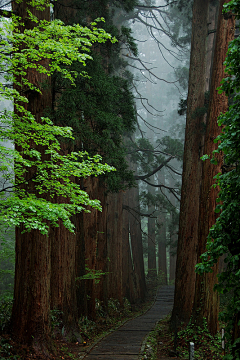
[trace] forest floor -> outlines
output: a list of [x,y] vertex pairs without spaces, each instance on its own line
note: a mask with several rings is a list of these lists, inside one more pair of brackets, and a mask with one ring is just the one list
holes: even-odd
[[[109,307],[109,313],[107,317],[101,313],[101,304],[96,304],[97,312],[97,316],[96,321],[90,321],[87,317],[83,317],[80,322],[81,334],[83,338],[83,343],[79,343],[77,342],[71,343],[64,341],[61,335],[61,320],[57,313],[52,313],[52,329],[55,334],[52,342],[53,346],[53,350],[48,359],[57,360],[80,360],[89,348],[90,349],[94,343],[127,321],[146,312],[153,304],[156,294],[157,284],[149,282],[148,285],[148,291],[146,301],[133,306],[130,305],[128,301],[124,301],[124,307],[121,307],[117,300],[110,300]],[[42,360],[47,359],[46,355],[36,355],[32,348],[17,343],[8,332],[1,331],[0,336],[0,360],[4,359],[19,360],[28,360],[37,359]],[[0,323],[3,317],[9,318],[11,310],[9,305],[8,310],[0,308]]]
[[185,360],[189,360],[189,343],[194,342],[195,351],[194,356],[194,360],[222,360],[224,355],[221,346],[221,340],[220,331],[215,337],[211,336],[205,326],[201,329],[196,330],[191,324],[177,334],[176,350],[174,352],[174,332],[170,331],[169,327],[170,323],[170,315],[164,319],[159,321],[154,330],[149,334],[141,360],[169,360],[174,359]]
[[[125,322],[146,312],[152,305],[154,301],[156,293],[156,283],[150,283],[148,286],[148,295],[145,303],[139,304],[132,307],[127,301],[124,307],[120,307],[118,302],[115,300],[110,301],[110,309],[107,317],[101,316],[101,308],[100,303],[97,309],[97,318],[95,322],[91,321],[86,318],[82,318],[80,325],[82,331],[83,343],[74,342],[70,343],[63,340],[62,336],[56,334],[53,340],[53,346],[54,350],[49,359],[56,360],[81,360],[86,353],[95,343]],[[219,360],[223,359],[223,352],[221,348],[221,343],[220,332],[215,338],[208,333],[206,326],[198,331],[195,330],[191,324],[186,328],[178,333],[176,351],[174,353],[174,333],[169,330],[169,325],[170,315],[164,319],[159,321],[155,329],[149,335],[142,355],[141,360],[154,360],[189,359],[189,351],[188,353],[189,342],[195,342],[195,360]],[[45,355],[41,356],[35,354],[31,348],[19,344],[12,339],[10,334],[3,331],[0,335],[0,360],[7,359],[18,360],[47,359]],[[53,333],[57,334],[58,326],[61,331],[61,324],[55,313],[52,317],[52,323]],[[0,306],[0,324],[4,315]]]

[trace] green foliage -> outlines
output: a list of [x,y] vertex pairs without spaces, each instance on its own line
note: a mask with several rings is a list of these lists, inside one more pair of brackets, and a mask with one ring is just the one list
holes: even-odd
[[178,114],[181,116],[185,115],[187,111],[187,99],[180,98],[180,101],[178,105]]
[[[11,21],[2,17],[0,31],[2,52],[0,63],[0,70],[5,80],[0,85],[0,99],[14,101],[15,112],[3,109],[0,114],[0,165],[0,175],[5,181],[0,193],[0,222],[12,226],[18,226],[22,224],[25,230],[37,229],[43,234],[47,234],[49,225],[58,226],[58,220],[61,219],[65,227],[71,231],[75,230],[70,218],[74,213],[84,210],[87,205],[101,210],[99,202],[95,200],[90,200],[88,196],[73,179],[93,175],[97,176],[114,168],[100,163],[101,159],[99,155],[91,157],[85,152],[72,152],[65,156],[60,154],[61,147],[60,142],[63,138],[73,139],[72,131],[70,127],[55,126],[49,118],[42,117],[41,122],[37,122],[33,114],[28,111],[25,105],[30,100],[24,95],[30,92],[42,94],[43,84],[32,84],[28,77],[29,70],[49,76],[56,72],[66,79],[73,85],[77,73],[68,68],[74,61],[86,65],[86,59],[92,59],[89,54],[90,48],[94,42],[117,41],[102,29],[96,27],[98,21],[104,19],[98,19],[91,24],[91,29],[80,25],[66,26],[58,19],[51,22],[37,19],[27,8],[27,18],[36,24],[32,29],[25,28],[24,23],[19,16],[13,15]],[[68,203],[57,204],[53,200],[55,194],[69,199]],[[48,1],[38,1],[33,3],[44,6]],[[34,191],[30,191],[31,184],[34,184]],[[27,6],[32,4],[32,2],[27,2]],[[20,24],[23,31],[19,30]],[[13,83],[15,87],[8,85]]]
[[161,139],[157,141],[161,146],[162,149],[165,153],[173,155],[178,161],[182,161],[183,157],[183,151],[184,151],[183,147],[183,143],[181,140],[172,138],[170,136],[166,136]]
[[193,0],[187,1],[189,0],[182,0],[174,1],[166,0],[167,3],[170,4],[169,18],[171,21],[172,45],[175,46],[185,47],[185,46],[190,44],[191,40],[191,30],[192,10]]
[[86,274],[80,277],[76,278],[76,281],[83,280],[94,280],[96,285],[97,284],[98,284],[102,276],[108,274],[106,273],[105,273],[101,270],[90,269],[86,264],[85,268]]
[[[227,323],[225,336],[227,341],[226,345],[230,352],[224,359],[240,359],[240,338],[232,337],[232,332],[239,328],[240,310],[240,267],[239,263],[240,253],[240,205],[240,173],[238,164],[240,156],[240,98],[239,94],[240,90],[240,63],[239,59],[240,49],[240,38],[238,37],[230,43],[225,64],[228,76],[222,80],[222,84],[219,90],[220,93],[224,91],[233,98],[229,109],[225,114],[221,114],[218,120],[219,125],[223,126],[222,131],[215,141],[219,146],[214,152],[212,162],[216,162],[214,154],[223,152],[225,165],[228,170],[215,176],[216,182],[220,188],[220,190],[216,212],[220,214],[215,224],[210,230],[207,245],[207,250],[201,257],[201,263],[197,265],[197,272],[201,273],[205,271],[210,272],[213,264],[217,262],[219,257],[226,253],[225,261],[226,265],[225,270],[219,275],[218,282],[215,287],[219,292],[224,294],[231,291],[232,296],[227,306],[220,315],[220,319]],[[239,14],[240,6],[240,0],[232,1],[224,5],[224,12],[232,11],[235,14]]]
[[[76,87],[72,88],[69,81],[62,82],[62,80],[56,79],[56,89],[58,90],[57,107],[55,112],[51,115],[55,122],[64,125],[73,126],[76,144],[81,144],[89,154],[100,153],[104,161],[116,168],[116,171],[108,174],[107,179],[108,188],[112,191],[117,191],[133,184],[133,177],[125,159],[127,151],[123,141],[125,135],[134,130],[136,121],[133,96],[130,92],[128,82],[123,78],[116,76],[110,76],[103,67],[104,61],[100,55],[92,54],[94,61],[88,64],[88,70],[89,78],[85,78],[78,76],[76,80]],[[81,72],[82,66],[75,62],[72,67],[73,71]]]
[[199,360],[212,359],[219,359],[219,355],[221,352],[221,338],[220,334],[213,336],[208,331],[206,318],[204,318],[202,327],[198,326],[190,319],[189,323],[186,328],[178,332],[177,337],[178,351],[184,355],[188,357],[189,351],[189,342],[194,342],[195,346],[194,353],[194,358]]
[[131,52],[132,52],[135,57],[138,56],[138,51],[137,44],[136,46],[135,40],[132,36],[132,31],[131,29],[124,26],[122,26],[121,29],[122,37],[121,35],[121,40],[127,44]]
[[1,296],[0,299],[7,299],[7,297],[11,296],[13,291],[14,275],[14,271],[15,249],[15,229],[1,226],[0,231],[0,292]]
[[188,88],[189,70],[189,68],[185,66],[183,67],[178,67],[175,71],[175,75],[176,79],[178,79],[180,86],[186,91]]
[[0,299],[0,332],[2,332],[9,326],[12,310],[13,299],[11,297],[5,296],[5,297]]
[[[54,87],[56,92],[56,101],[55,112],[49,114],[55,123],[74,128],[75,148],[85,149],[91,155],[99,153],[108,164],[116,168],[116,172],[110,172],[103,177],[110,191],[115,192],[133,186],[134,182],[133,174],[129,169],[126,160],[127,150],[125,144],[125,136],[134,131],[136,124],[136,113],[134,105],[134,99],[130,87],[131,76],[126,69],[126,62],[121,55],[121,47],[123,43],[128,49],[129,53],[137,56],[137,47],[132,36],[132,30],[125,26],[116,27],[113,23],[113,17],[114,11],[118,15],[132,9],[135,2],[131,0],[113,3],[119,8],[109,9],[108,2],[104,0],[96,2],[79,1],[79,8],[74,19],[69,20],[82,23],[86,22],[86,18],[98,17],[103,15],[106,20],[103,27],[107,33],[109,32],[117,38],[118,42],[113,44],[108,42],[100,47],[95,47],[90,54],[94,61],[87,61],[88,77],[78,76],[75,81],[77,87],[73,88],[68,80],[64,81],[56,75]],[[81,63],[74,62],[71,66],[71,70],[75,73],[81,73],[84,69]]]
[[62,311],[57,309],[52,309],[54,310],[50,310],[50,316],[51,326],[53,331],[57,328],[62,328],[63,323],[62,319],[63,315],[63,313]]
[[21,357],[17,355],[13,355],[12,352],[13,346],[11,344],[11,339],[0,338],[0,360],[3,360],[7,358],[9,359],[16,360],[20,358]]

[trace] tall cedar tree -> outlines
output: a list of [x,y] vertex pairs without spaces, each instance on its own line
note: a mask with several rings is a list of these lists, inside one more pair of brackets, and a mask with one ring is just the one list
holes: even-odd
[[[124,292],[123,275],[125,270],[122,258],[124,240],[121,235],[123,222],[122,205],[122,194],[106,195],[107,189],[116,192],[133,184],[132,174],[129,170],[125,159],[126,151],[122,140],[123,136],[134,129],[135,119],[135,114],[132,95],[129,90],[127,80],[116,75],[116,64],[122,62],[119,56],[120,46],[94,47],[92,54],[95,61],[89,64],[88,69],[89,78],[77,78],[75,89],[70,88],[67,83],[62,83],[55,79],[55,94],[54,117],[57,122],[70,124],[74,128],[77,141],[74,145],[92,153],[98,152],[102,155],[104,160],[114,165],[116,169],[114,176],[109,176],[96,183],[94,179],[89,179],[83,183],[84,189],[94,197],[101,196],[103,209],[102,213],[97,213],[93,210],[91,214],[84,214],[77,216],[76,221],[83,224],[81,235],[77,242],[84,253],[78,250],[77,263],[81,265],[80,273],[76,274],[79,279],[84,273],[84,260],[88,268],[94,271],[99,270],[109,274],[103,276],[98,285],[94,284],[94,280],[78,281],[77,292],[78,310],[94,319],[95,297],[100,298],[106,306],[108,297],[117,297],[121,302]],[[107,1],[82,2],[76,0],[74,10],[68,10],[72,4],[60,2],[55,4],[55,14],[69,23],[76,22],[88,22],[95,17],[104,16],[106,20],[104,28],[122,39],[123,34],[113,26]],[[140,299],[144,299],[145,278],[139,284],[142,288]],[[86,293],[90,296],[88,301],[79,299],[80,292],[86,300]],[[135,275],[141,279],[144,275],[144,270],[140,270],[141,274]],[[123,2],[122,7],[128,10],[129,4]],[[80,67],[76,63],[74,70],[79,71]],[[137,298],[132,292],[130,298]],[[143,267],[143,262],[136,269]],[[135,288],[131,286],[131,292]],[[67,16],[68,12],[72,16]]]
[[196,110],[204,107],[204,100],[206,69],[206,50],[208,29],[207,25],[209,0],[195,0],[193,6],[191,50],[189,81],[187,108],[187,114],[185,136],[182,185],[180,211],[179,232],[177,254],[174,305],[171,322],[175,328],[177,322],[189,323],[194,297],[195,277],[196,279],[195,268],[197,257],[198,225],[200,189],[202,173],[202,164],[200,159],[200,155],[203,144],[202,134],[203,126],[203,115]]
[[[32,345],[37,353],[42,351],[47,355],[50,345],[49,307],[50,303],[51,238],[41,234],[41,228],[36,226],[32,223],[34,230],[22,234],[23,227],[18,227],[16,231],[16,268],[14,294],[14,301],[12,313],[12,326],[13,332],[18,341]],[[51,37],[50,8],[43,1],[41,9],[31,7],[27,1],[12,4],[14,12],[20,17],[19,28],[13,32],[13,40],[21,38],[20,48],[16,47],[12,61],[14,70],[16,56],[21,56],[25,61],[20,63],[21,67],[17,70],[17,75],[14,79],[15,93],[23,94],[28,101],[24,102],[22,108],[26,112],[28,111],[27,117],[20,117],[22,122],[27,119],[30,124],[35,119],[36,124],[41,128],[43,120],[44,110],[51,107],[51,96],[49,76],[53,71],[51,66],[56,67],[54,37]],[[27,133],[27,139],[21,149],[16,143],[15,149],[22,155],[26,168],[24,180],[20,185],[22,190],[20,197],[27,193],[34,196],[45,204],[45,213],[50,214],[49,218],[40,212],[40,224],[47,234],[49,222],[57,227],[56,221],[51,220],[51,215],[54,203],[52,201],[46,202],[47,198],[52,199],[48,193],[52,191],[51,195],[57,193],[70,198],[73,203],[68,206],[62,203],[56,208],[61,209],[74,209],[61,216],[61,210],[58,210],[57,218],[62,218],[68,228],[73,231],[73,225],[70,220],[70,214],[85,209],[78,204],[97,204],[98,202],[85,201],[88,197],[86,193],[81,191],[70,178],[69,173],[78,176],[89,173],[94,174],[90,170],[94,162],[78,162],[73,153],[74,161],[70,161],[72,156],[66,157],[59,155],[59,143],[52,135],[51,143],[57,142],[56,149],[54,156],[58,158],[55,163],[51,156],[54,148],[49,148],[44,141],[44,146],[40,146],[43,135],[41,131],[36,132],[37,126],[34,131]],[[78,33],[87,31],[91,45],[92,32],[78,26],[74,27],[68,33],[69,28],[63,28],[62,24],[54,22],[54,36],[60,36],[59,31],[67,30],[69,43],[61,48],[61,61],[71,63],[73,58],[81,60],[81,44]],[[48,40],[48,46],[39,52],[39,44],[31,44],[31,39],[37,39],[40,34]],[[49,139],[48,133],[53,134],[62,134],[50,121],[50,126],[44,134]],[[32,157],[32,153],[37,154],[40,165],[26,161]],[[24,58],[25,50],[29,51],[30,45],[35,63],[31,63],[31,55]],[[110,37],[101,31],[101,38],[94,37],[97,42]],[[30,157],[26,157],[24,146],[31,149]],[[15,101],[15,114],[17,119],[19,104]],[[76,31],[78,36],[71,42],[71,34]],[[61,168],[61,172],[54,173],[54,168]],[[70,277],[75,289],[75,277]],[[15,166],[17,180],[20,172]],[[47,218],[48,222],[44,223],[41,216]],[[40,32],[37,25],[42,20]],[[38,213],[36,209],[29,208],[29,212],[34,211]],[[65,74],[69,79],[70,74],[67,70]],[[66,273],[70,267],[65,266]],[[41,164],[45,171],[41,172]],[[40,182],[44,177],[44,185]],[[27,212],[26,219],[31,216]],[[79,51],[76,57],[76,47]],[[51,55],[52,61],[47,60]],[[66,132],[71,133],[68,127]],[[71,56],[66,58],[66,53]],[[83,47],[86,51],[86,43]],[[81,156],[80,152],[77,156]],[[60,177],[61,181],[57,181]],[[47,194],[44,198],[43,194]]]
[[[221,128],[218,124],[217,120],[220,114],[226,112],[228,108],[228,99],[223,91],[220,95],[217,89],[220,85],[221,81],[225,75],[224,71],[225,67],[223,64],[226,57],[229,42],[234,39],[234,17],[224,19],[222,12],[225,0],[221,0],[219,10],[213,67],[209,108],[207,119],[205,140],[204,149],[204,154],[210,154],[217,148],[217,144],[212,141],[221,133]],[[223,163],[223,153],[216,156],[218,162],[217,166],[208,161],[203,162],[203,174],[200,199],[199,222],[198,248],[197,255],[197,262],[200,262],[200,256],[206,249],[207,237],[210,229],[216,221],[217,213],[215,213],[216,205],[216,201],[219,191],[219,187],[213,187],[216,181],[214,177],[221,172]],[[213,287],[217,282],[218,264],[214,264],[211,273],[202,275],[197,274],[196,278],[195,295],[193,309],[193,320],[196,326],[201,326],[204,318],[206,317],[208,328],[212,335],[216,335],[218,328],[218,295],[217,291],[213,291]]]
[[[43,235],[37,230],[22,234],[23,228],[16,228],[16,258],[15,273],[14,300],[12,314],[12,319],[13,333],[21,343],[33,344],[36,351],[42,351],[47,354],[49,346],[50,330],[49,316],[50,304],[50,265],[51,243],[49,238],[45,235]],[[45,108],[51,106],[51,94],[49,90],[41,94],[35,91],[29,91],[26,95],[29,101],[26,105],[28,111],[35,115],[37,122],[40,122]],[[33,70],[28,72],[28,78],[33,84],[37,86],[41,83],[49,83],[49,79],[47,75],[38,72]],[[11,8],[23,19],[27,19],[27,5],[25,1],[18,3],[14,1]],[[50,22],[50,8],[46,7],[44,11],[39,11],[34,8],[30,8],[31,12],[39,19],[44,19]],[[29,20],[25,20],[25,28],[30,29],[34,27],[34,23]],[[34,192],[34,183],[32,183],[30,189]]]

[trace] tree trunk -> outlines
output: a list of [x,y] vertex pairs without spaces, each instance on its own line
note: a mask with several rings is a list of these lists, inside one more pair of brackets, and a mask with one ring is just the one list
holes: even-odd
[[[166,244],[167,240],[166,233],[167,230],[166,225],[166,210],[162,207],[160,207],[158,216],[158,220],[157,220],[160,227],[158,231],[158,275],[161,280],[162,285],[167,285],[168,281],[167,272],[167,257]],[[165,185],[165,172],[163,168],[162,170],[158,172],[158,183],[161,184]],[[159,193],[161,194],[161,192],[159,189]],[[163,191],[164,194],[164,188],[162,191]]]
[[76,269],[76,295],[77,299],[78,319],[82,316],[86,316],[87,314],[87,297],[86,290],[85,281],[80,278],[86,274],[85,267],[85,245],[84,232],[83,217],[83,213],[80,213],[75,215],[76,223],[76,231],[75,229],[76,237],[76,261],[75,265]]
[[[16,258],[15,271],[14,300],[12,312],[12,330],[15,337],[21,343],[26,343],[33,346],[36,352],[43,352],[47,356],[50,345],[50,325],[49,321],[50,299],[50,274],[51,264],[50,260],[51,248],[51,244],[49,238],[43,235],[38,231],[33,231],[22,234],[23,228],[16,228]],[[46,108],[51,106],[51,95],[49,90],[41,89],[43,94],[33,91],[24,93],[29,102],[24,104],[25,108],[33,114],[37,122],[40,122],[43,112]],[[12,2],[12,8],[25,22],[25,28],[30,29],[34,27],[34,23],[26,19],[26,11],[27,7],[26,0],[20,3]],[[33,69],[27,72],[27,77],[30,82],[38,87],[43,83],[48,83],[50,88],[49,77]],[[32,13],[40,19],[50,20],[50,10],[48,7],[43,11],[38,11],[34,8],[31,8]],[[28,189],[29,192],[35,191],[34,182],[29,182]],[[43,153],[43,149],[35,144],[31,145]],[[27,175],[29,179],[33,173],[34,169],[30,169]],[[48,60],[42,62],[46,67],[48,64]],[[21,94],[21,88],[16,87]],[[20,27],[20,31],[23,31],[23,27]]]
[[[211,154],[218,147],[213,141],[221,132],[221,127],[218,126],[217,119],[220,113],[225,113],[228,108],[228,100],[224,93],[218,95],[217,87],[219,87],[222,79],[225,76],[223,63],[225,59],[228,48],[228,44],[234,37],[234,17],[225,20],[222,15],[222,11],[225,0],[221,0],[219,11],[219,18],[218,22],[215,52],[213,66],[209,111],[207,119],[207,124],[204,151],[205,154]],[[198,255],[197,262],[201,262],[200,257],[202,253],[206,251],[206,242],[209,230],[216,221],[218,215],[215,213],[216,201],[219,191],[218,187],[214,188],[211,186],[215,183],[214,176],[221,172],[221,167],[223,163],[223,156],[218,154],[218,166],[211,164],[210,161],[205,161],[203,165],[203,175],[200,202],[199,227]],[[198,326],[202,325],[203,318],[207,319],[208,328],[212,335],[216,335],[218,328],[218,314],[219,304],[218,293],[213,291],[213,286],[217,283],[218,263],[212,268],[213,272],[202,275],[204,276],[197,275],[196,280],[195,294],[193,310],[193,318]]]
[[[176,270],[176,254],[173,252],[175,252],[175,248],[172,248],[172,246],[170,246],[170,264],[169,277],[169,281],[172,283],[170,284],[174,283]],[[174,241],[176,236],[175,235],[172,237],[172,241]]]
[[[156,260],[156,250],[155,229],[155,219],[151,217],[152,218],[148,217],[148,277],[155,279],[157,275]],[[148,204],[148,214],[149,214],[153,213],[155,209],[155,205],[150,204],[149,206]],[[152,193],[154,192],[154,188],[152,188],[149,184],[148,187],[148,193]],[[149,181],[151,182],[149,183],[154,183],[154,177],[151,177]]]
[[[90,269],[85,272],[92,271],[94,272],[96,268],[97,244],[98,236],[97,224],[98,210],[88,208],[92,212],[83,214],[84,240],[85,238],[85,263],[88,269]],[[95,279],[86,279],[85,282],[87,298],[87,314],[90,319],[94,320],[96,316],[95,311]],[[90,178],[84,179],[83,184],[85,189],[91,199],[97,198],[98,194],[98,190],[99,180],[94,177],[88,177]]]
[[[169,229],[170,243],[170,249],[169,253],[170,257],[169,258],[170,262],[169,269],[169,280],[171,284],[173,284],[175,280],[176,266],[176,257],[177,241],[178,227],[176,215],[173,209],[170,214],[170,219],[171,229]],[[177,207],[177,200],[172,193],[169,197],[171,204],[175,207]],[[169,185],[170,187],[174,187],[175,186],[174,179],[170,177],[169,181]]]
[[160,228],[158,232],[158,275],[161,280],[162,285],[167,285],[167,269],[166,248],[166,221],[165,217],[164,210],[160,210],[160,213],[158,217],[158,222],[161,227]]
[[187,108],[187,114],[185,139],[182,187],[180,213],[179,231],[177,255],[174,306],[171,321],[172,327],[176,327],[176,319],[186,324],[190,318],[194,298],[195,274],[195,268],[197,257],[198,222],[199,212],[199,203],[202,167],[200,156],[203,145],[202,133],[203,129],[203,116],[200,111],[204,106],[204,100],[206,69],[206,56],[207,34],[208,29],[207,25],[209,0],[195,0],[193,6],[192,36],[188,95]]
[[[131,303],[135,303],[137,299],[136,289],[135,282],[136,284],[135,277],[132,259],[132,254],[130,246],[129,217],[129,212],[125,209],[123,212],[123,223],[122,242],[123,246],[122,265],[123,273],[122,278],[123,276],[123,296],[127,298]],[[123,206],[129,206],[129,189],[123,194]]]
[[78,318],[77,310],[76,287],[76,270],[75,266],[76,246],[76,235],[69,232],[63,225],[61,221],[58,228],[51,229],[49,236],[52,245],[51,248],[51,281],[50,285],[51,291],[51,309],[56,309],[62,311],[62,317],[64,328],[64,337],[69,341],[81,341],[78,325],[77,326]]
[[104,308],[107,309],[108,297],[108,280],[109,262],[108,258],[107,235],[107,195],[105,194],[106,190],[106,185],[100,181],[98,191],[98,198],[101,202],[102,208],[102,212],[98,212],[97,217],[98,240],[97,241],[97,250],[96,269],[101,270],[104,274],[100,279],[98,284],[95,284],[96,296],[99,300],[103,302]]
[[122,192],[117,194],[108,194],[108,212],[107,231],[108,237],[109,259],[109,296],[110,297],[120,300],[118,301],[122,304],[123,300],[122,289],[122,210]]
[[[129,214],[131,243],[132,254],[133,258],[134,273],[136,278],[136,285],[137,297],[140,301],[144,301],[146,294],[146,287],[144,267],[143,254],[142,238],[141,225],[141,218],[139,214],[134,212],[131,214]],[[131,208],[135,209],[139,211],[139,197],[138,188],[131,188],[129,191],[129,204],[131,204]]]

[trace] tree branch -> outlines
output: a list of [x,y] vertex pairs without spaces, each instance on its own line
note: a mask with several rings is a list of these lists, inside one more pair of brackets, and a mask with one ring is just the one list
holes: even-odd
[[154,170],[151,172],[145,175],[139,176],[141,175],[135,175],[134,178],[136,180],[146,180],[144,179],[148,178],[156,173],[164,167],[171,159],[175,157],[176,156],[170,156],[170,157]]
[[180,202],[180,197],[179,199],[175,192],[174,190],[176,189],[168,187],[167,186],[162,184],[156,185],[151,183],[144,179],[142,179],[144,182],[151,186],[159,188],[163,188],[162,187],[167,189],[174,195],[176,199]]
[[157,211],[155,210],[150,214],[148,214],[142,213],[138,211],[133,208],[132,208],[127,205],[123,205],[122,208],[125,210],[129,211],[131,210],[138,214],[140,216],[142,216],[152,218],[158,218],[155,216],[151,216]]
[[16,11],[14,11],[4,10],[0,9],[0,16],[7,18],[11,18],[14,13],[16,16]]

